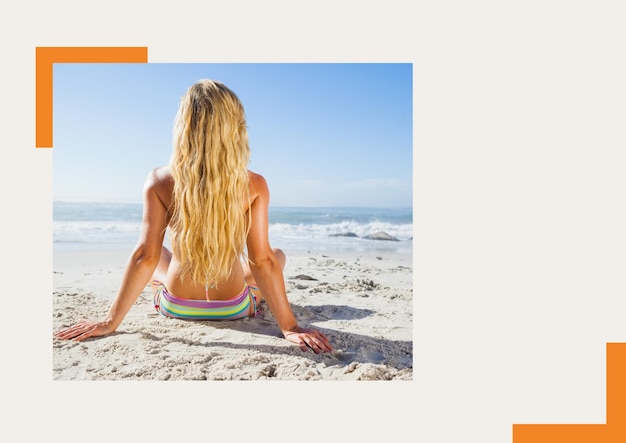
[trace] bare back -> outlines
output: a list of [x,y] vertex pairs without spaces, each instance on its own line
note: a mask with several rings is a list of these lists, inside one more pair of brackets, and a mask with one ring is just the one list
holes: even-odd
[[[207,296],[206,285],[195,283],[188,278],[182,280],[181,273],[181,265],[179,257],[173,252],[164,283],[170,292],[179,297],[191,299],[203,299]],[[166,224],[169,228],[172,213],[174,180],[167,166],[153,170],[153,179],[149,186],[148,192],[152,191],[157,195],[166,212]],[[217,300],[232,298],[240,293],[244,287],[244,270],[239,259],[234,261],[229,277],[208,289],[208,298]],[[249,192],[250,198],[244,209],[248,213],[259,194],[257,189],[263,189],[263,186],[258,186],[260,181],[264,181],[263,177],[248,170],[249,181]],[[256,223],[252,219],[252,224]]]

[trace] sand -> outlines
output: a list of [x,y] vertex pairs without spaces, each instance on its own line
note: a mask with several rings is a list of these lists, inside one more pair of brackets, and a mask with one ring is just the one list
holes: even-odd
[[[289,301],[300,325],[316,327],[329,337],[335,349],[326,355],[305,352],[283,339],[269,309],[263,304],[263,316],[233,321],[187,321],[163,317],[152,308],[152,294],[147,286],[117,331],[112,335],[78,342],[53,339],[53,380],[413,380],[413,279],[412,256],[380,253],[370,256],[355,252],[338,254],[286,251],[289,259],[284,272]],[[63,252],[54,254],[53,328],[55,332],[83,318],[98,318],[106,312],[120,282],[128,251]]]

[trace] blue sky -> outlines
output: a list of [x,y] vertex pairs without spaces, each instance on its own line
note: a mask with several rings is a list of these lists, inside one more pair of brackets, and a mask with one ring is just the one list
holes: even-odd
[[172,64],[148,63],[144,64],[54,64],[53,199],[59,200],[104,201],[141,201],[142,182],[151,169],[168,163],[171,153],[172,127],[180,98],[189,86],[199,79],[208,78],[222,81],[238,95],[246,111],[251,151],[250,169],[265,176],[270,186],[271,204],[277,206],[335,206],[412,207],[412,135],[412,64]]

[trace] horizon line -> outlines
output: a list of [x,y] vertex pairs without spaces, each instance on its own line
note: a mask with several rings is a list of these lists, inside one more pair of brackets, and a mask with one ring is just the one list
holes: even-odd
[[[347,208],[351,208],[356,209],[360,208],[371,209],[413,209],[412,205],[407,206],[403,205],[393,206],[379,206],[375,205],[371,206],[357,205],[325,204],[313,205],[273,204],[270,204],[268,208]],[[87,204],[91,203],[98,204],[124,204],[143,205],[143,201],[131,200],[109,200],[87,199],[53,199],[51,203],[83,203]]]

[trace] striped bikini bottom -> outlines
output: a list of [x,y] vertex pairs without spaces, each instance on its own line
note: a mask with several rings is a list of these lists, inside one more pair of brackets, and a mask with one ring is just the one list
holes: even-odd
[[[260,314],[253,291],[259,288],[244,283],[244,288],[240,294],[228,300],[201,300],[180,298],[170,293],[162,282],[155,280],[151,284],[154,294],[154,308],[161,314],[167,317],[185,319],[208,320],[231,320],[255,316]],[[250,309],[252,303],[253,309]]]

